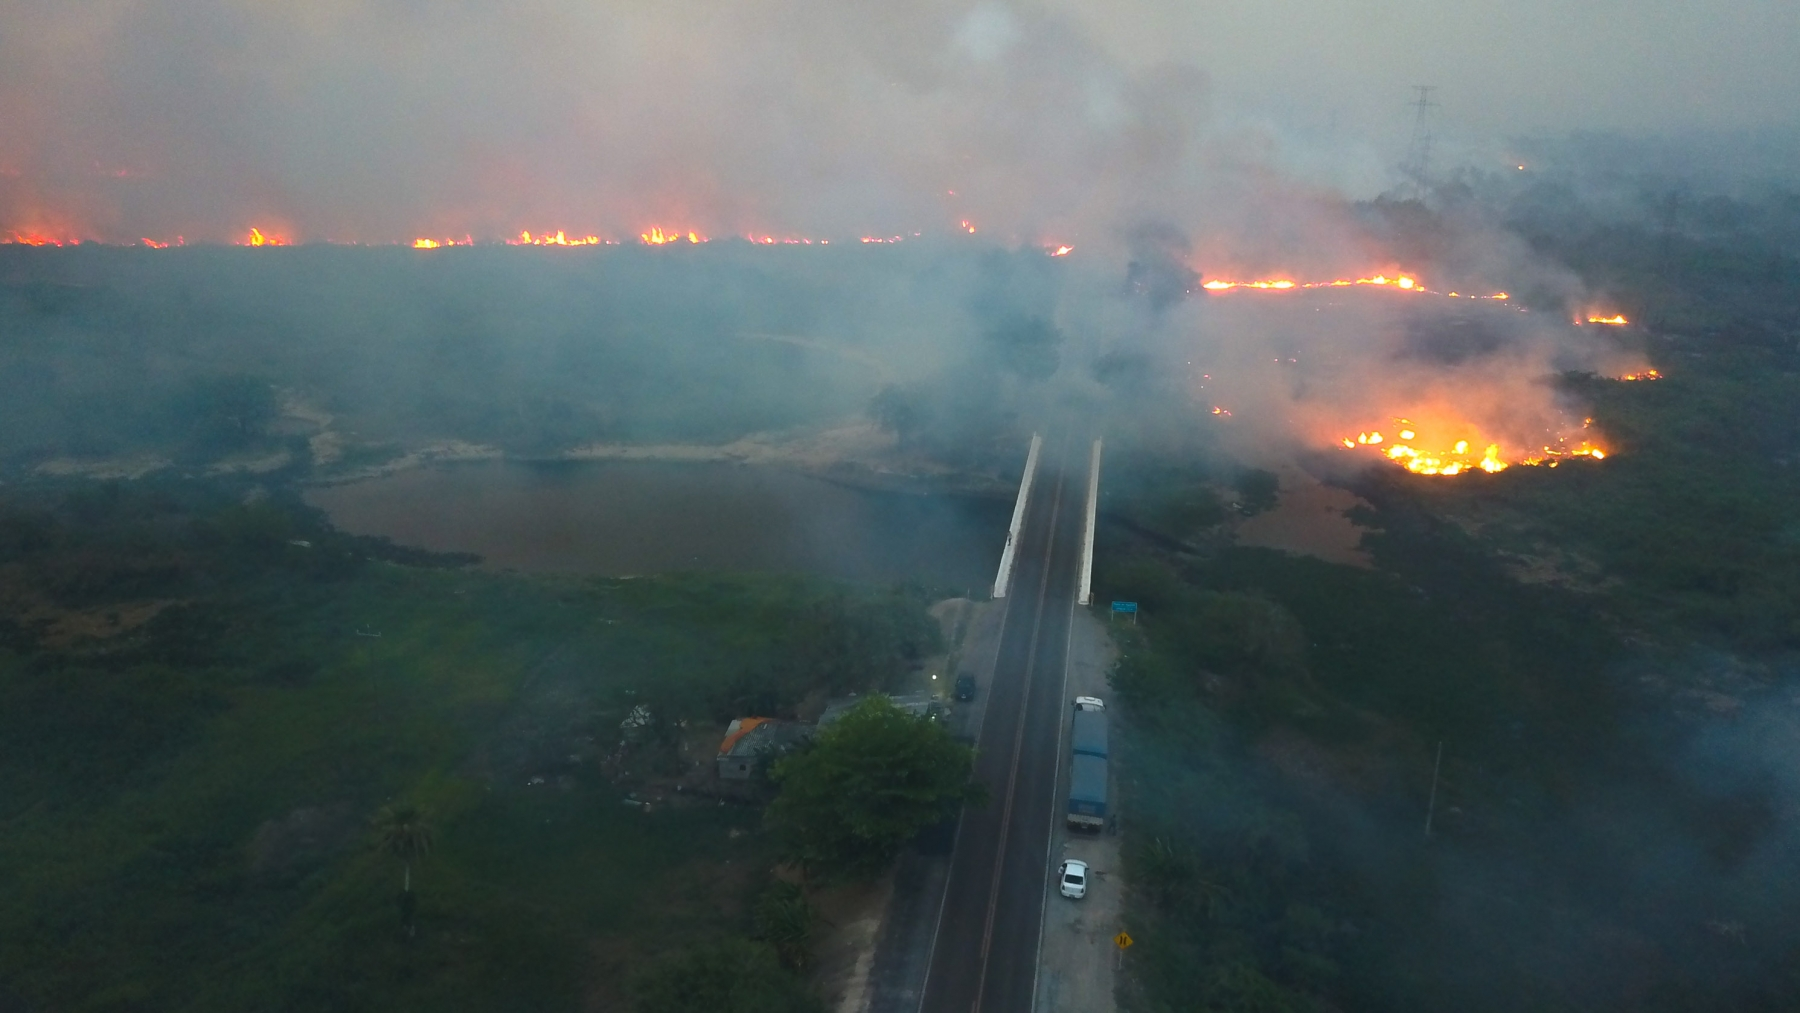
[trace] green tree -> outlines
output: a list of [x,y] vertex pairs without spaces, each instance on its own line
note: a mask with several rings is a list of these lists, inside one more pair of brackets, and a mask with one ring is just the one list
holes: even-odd
[[1196,855],[1183,843],[1165,836],[1155,836],[1146,843],[1127,849],[1128,868],[1133,886],[1146,894],[1155,906],[1164,910],[1199,912],[1210,918],[1217,918],[1229,898],[1229,891],[1203,873]]
[[782,965],[793,971],[804,972],[811,963],[811,936],[816,913],[799,885],[777,881],[759,898],[754,914],[755,936],[773,947]]
[[409,803],[400,803],[383,807],[373,821],[378,848],[402,860],[403,866],[403,888],[399,901],[403,920],[407,925],[409,933],[415,931],[412,915],[416,905],[410,886],[410,867],[429,853],[433,844],[433,831],[426,814],[420,807]]
[[696,947],[654,966],[635,981],[632,989],[638,1013],[819,1013],[824,1006],[797,976],[783,969],[771,947],[735,938],[705,946]]
[[410,891],[410,871],[412,864],[422,859],[432,849],[434,833],[424,809],[409,803],[401,803],[382,807],[375,820],[375,829],[379,848],[403,861],[403,890]]
[[983,788],[970,780],[974,750],[954,740],[940,722],[906,713],[885,697],[875,696],[865,700],[819,733],[809,747],[776,763],[771,775],[781,790],[767,812],[789,856],[811,873],[864,877],[878,874],[919,830],[951,814],[960,804],[984,798]]

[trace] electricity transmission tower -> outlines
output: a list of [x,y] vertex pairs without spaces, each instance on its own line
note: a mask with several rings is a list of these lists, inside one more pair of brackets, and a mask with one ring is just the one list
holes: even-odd
[[1400,169],[1410,182],[1410,189],[1415,195],[1422,196],[1428,189],[1429,168],[1433,138],[1429,121],[1429,111],[1440,104],[1431,99],[1431,94],[1438,89],[1430,85],[1417,85],[1412,87],[1416,96],[1411,105],[1415,112],[1407,156]]

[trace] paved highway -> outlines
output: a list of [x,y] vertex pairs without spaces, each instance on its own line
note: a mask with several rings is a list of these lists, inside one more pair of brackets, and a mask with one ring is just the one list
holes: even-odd
[[1030,1013],[1036,980],[1043,906],[1050,877],[1049,831],[1063,809],[1054,796],[1061,762],[1060,738],[1069,703],[1064,699],[1065,664],[1079,568],[1086,478],[1086,444],[1057,433],[1045,441],[1018,547],[995,670],[989,683],[975,766],[975,776],[989,787],[989,804],[964,811],[958,826],[944,900],[934,938],[921,1010],[931,1012]]

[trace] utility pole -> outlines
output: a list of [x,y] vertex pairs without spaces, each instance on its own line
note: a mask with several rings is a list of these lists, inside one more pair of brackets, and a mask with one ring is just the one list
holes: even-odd
[[[1660,227],[1655,270],[1664,281],[1674,275],[1674,245],[1684,198],[1682,188],[1678,185],[1666,192],[1656,209],[1656,214]],[[1644,322],[1651,327],[1660,327],[1665,317],[1659,304],[1652,304],[1657,305]]]
[[1439,103],[1432,100],[1431,95],[1438,87],[1430,85],[1414,85],[1413,89],[1416,97],[1410,105],[1415,111],[1407,157],[1401,167],[1402,171],[1411,181],[1414,192],[1422,198],[1427,191],[1433,138],[1428,117],[1430,109],[1438,107]]
[[1658,210],[1660,233],[1659,267],[1665,276],[1671,273],[1671,266],[1673,243],[1679,221],[1684,195],[1680,187],[1670,189],[1666,194]]
[[1437,792],[1443,747],[1443,741],[1438,742],[1427,816],[1425,823],[1425,837],[1430,839],[1435,806],[1435,797]]

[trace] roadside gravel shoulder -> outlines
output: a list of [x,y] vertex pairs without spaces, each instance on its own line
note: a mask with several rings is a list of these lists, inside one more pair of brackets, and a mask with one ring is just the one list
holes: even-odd
[[[1045,905],[1035,1013],[1111,1013],[1116,1007],[1114,993],[1115,948],[1112,939],[1120,930],[1124,887],[1119,838],[1115,833],[1093,834],[1071,833],[1060,818],[1056,819],[1049,852],[1053,865],[1067,858],[1088,862],[1091,877],[1086,898],[1070,901],[1056,892],[1054,876]],[[1109,699],[1107,677],[1116,653],[1104,621],[1085,609],[1077,609],[1071,629],[1067,696],[1088,695]],[[1059,799],[1066,796],[1070,764],[1063,757],[1058,778]],[[1111,798],[1117,799],[1118,771],[1113,768]]]

